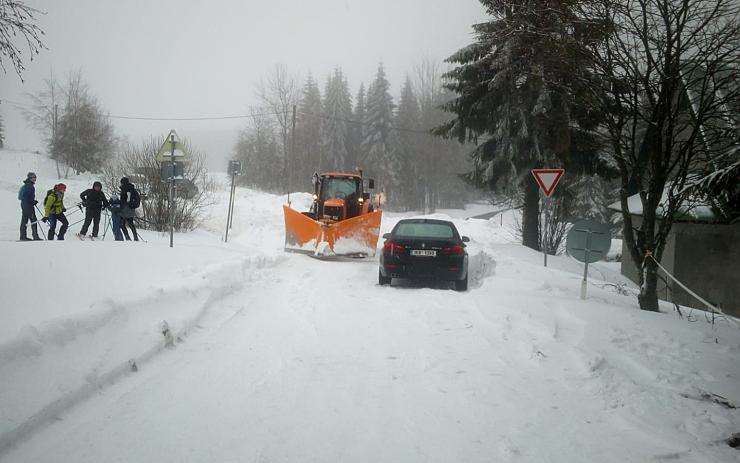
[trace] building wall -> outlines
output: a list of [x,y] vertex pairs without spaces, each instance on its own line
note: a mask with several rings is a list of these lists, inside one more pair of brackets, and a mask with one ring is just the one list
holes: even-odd
[[[680,223],[674,232],[675,240],[681,252],[677,256],[674,276],[700,296],[729,314],[740,316],[740,223],[725,225],[694,223]],[[674,301],[682,305],[699,306],[699,302],[676,284],[673,291]]]
[[[675,277],[704,299],[720,307],[728,314],[740,316],[740,224],[675,223],[668,239],[661,263]],[[658,295],[660,299],[671,301],[686,306],[704,308],[700,302],[671,281],[665,282],[659,278],[658,287]],[[635,283],[639,282],[639,266],[635,265],[624,243],[623,246],[621,272]],[[641,218],[633,216],[635,226],[639,226]],[[661,270],[659,276],[667,279]]]

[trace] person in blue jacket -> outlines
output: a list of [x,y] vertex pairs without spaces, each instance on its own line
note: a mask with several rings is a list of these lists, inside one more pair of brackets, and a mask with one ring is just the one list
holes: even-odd
[[38,234],[37,218],[35,212],[35,207],[38,202],[35,198],[35,183],[37,178],[35,173],[29,172],[25,181],[19,191],[18,196],[21,205],[22,215],[20,226],[20,241],[31,241],[27,235],[27,226],[30,220],[31,225],[33,240],[38,241],[42,239]]
[[121,214],[122,206],[120,198],[117,194],[113,194],[110,196],[108,209],[110,210],[112,223],[111,224],[114,235],[116,241],[123,241],[124,239],[121,229],[121,220],[122,222]]

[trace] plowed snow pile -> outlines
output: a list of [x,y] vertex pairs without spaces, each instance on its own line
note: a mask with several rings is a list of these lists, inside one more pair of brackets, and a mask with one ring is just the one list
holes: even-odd
[[[38,173],[37,197],[56,182],[54,165],[40,155],[4,150],[0,157],[0,462],[206,461],[305,462],[491,462],[619,462],[632,461],[731,462],[740,455],[724,441],[740,429],[740,369],[740,331],[736,323],[721,319],[711,326],[700,313],[695,323],[679,318],[667,303],[663,313],[639,312],[631,287],[613,264],[594,264],[586,302],[579,299],[582,265],[565,256],[551,257],[545,269],[540,255],[515,243],[513,214],[488,220],[464,219],[487,211],[480,205],[466,211],[442,211],[432,217],[454,220],[461,233],[470,237],[470,290],[460,294],[441,285],[410,284],[377,286],[377,258],[322,260],[283,252],[282,197],[238,187],[233,228],[227,245],[222,240],[228,197],[225,177],[213,175],[224,186],[203,225],[193,233],[175,235],[175,249],[168,248],[168,237],[144,230],[146,242],[80,241],[73,236],[81,224],[73,226],[66,242],[17,243],[20,214],[16,193],[28,170]],[[66,180],[68,209],[95,178],[85,175]],[[381,232],[388,232],[399,219],[415,215],[386,213]],[[290,197],[297,210],[307,209],[311,195],[295,194]]]

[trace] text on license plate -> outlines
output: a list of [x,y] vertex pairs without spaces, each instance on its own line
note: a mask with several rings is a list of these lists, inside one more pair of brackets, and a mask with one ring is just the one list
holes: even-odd
[[436,256],[436,251],[434,250],[411,250],[410,254],[413,256],[427,256],[432,257]]

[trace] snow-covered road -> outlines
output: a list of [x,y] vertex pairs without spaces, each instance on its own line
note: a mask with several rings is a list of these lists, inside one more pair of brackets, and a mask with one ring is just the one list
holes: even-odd
[[[511,242],[509,230],[495,221],[455,220],[462,233],[471,236],[471,289],[464,293],[425,285],[377,286],[377,259],[325,261],[282,252],[281,198],[241,189],[238,204],[251,204],[250,212],[237,208],[233,243],[218,243],[217,222],[194,234],[176,237],[177,260],[168,261],[167,239],[153,236],[148,244],[71,242],[26,249],[35,260],[54,252],[71,265],[90,265],[96,259],[91,247],[122,261],[133,252],[151,255],[145,274],[171,276],[135,282],[127,305],[96,303],[94,290],[82,306],[68,304],[26,317],[16,304],[3,307],[15,325],[0,343],[0,407],[0,461],[5,462],[473,462],[642,462],[647,461],[714,462],[737,461],[738,453],[723,441],[740,428],[738,411],[704,399],[713,393],[740,404],[740,331],[732,324],[689,323],[669,313],[658,314],[636,311],[634,296],[619,294],[604,281],[622,281],[610,265],[596,264],[588,301],[578,300],[580,266],[567,257],[552,257],[549,268],[543,268],[540,255]],[[55,272],[15,257],[15,270],[3,273],[3,291],[10,301],[23,301],[20,268],[37,268],[42,279]],[[157,327],[165,318],[176,335],[169,349]],[[10,256],[26,244],[0,243],[0,250]],[[399,216],[388,214],[382,229],[388,230]],[[93,281],[106,281],[107,276],[91,274]],[[127,362],[136,359],[136,372]]]
[[[671,372],[689,352],[673,352],[673,338],[641,338],[641,345],[632,347],[618,330],[597,327],[610,321],[608,314],[588,314],[594,310],[545,284],[521,295],[515,268],[499,269],[497,290],[464,293],[423,287],[380,287],[375,284],[376,261],[320,261],[294,254],[264,266],[241,290],[215,303],[193,332],[174,347],[61,416],[4,456],[4,461],[58,462],[69,462],[192,461],[369,461],[641,461],[677,457],[684,461],[727,461],[733,450],[717,443],[700,448],[677,433],[676,425],[692,423],[709,436],[737,418],[735,414],[707,403],[683,399],[694,416],[673,408],[680,392],[692,392],[691,379]],[[663,371],[651,371],[656,365],[643,359],[652,349],[664,349]],[[603,356],[592,348],[599,343],[622,354]],[[586,326],[597,331],[597,338],[586,344]],[[637,313],[630,328],[646,323]],[[545,304],[542,292],[554,295]]]

